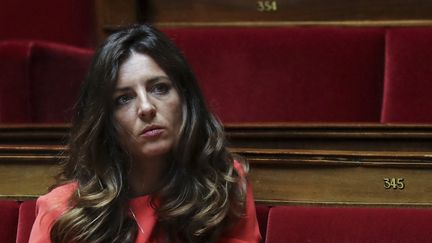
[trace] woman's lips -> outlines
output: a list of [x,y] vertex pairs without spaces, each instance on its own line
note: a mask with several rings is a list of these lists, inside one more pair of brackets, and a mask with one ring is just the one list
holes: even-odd
[[161,135],[163,133],[164,129],[162,128],[152,128],[154,129],[149,129],[144,131],[140,136],[148,138],[157,137]]

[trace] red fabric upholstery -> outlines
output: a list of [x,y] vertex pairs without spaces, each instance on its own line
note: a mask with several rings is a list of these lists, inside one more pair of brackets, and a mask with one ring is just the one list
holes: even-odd
[[29,43],[5,41],[7,42],[0,42],[0,122],[27,122],[31,121],[30,110],[30,86],[27,73],[28,67],[28,59],[30,55]]
[[267,224],[268,219],[269,207],[264,205],[256,205],[256,213],[260,231],[263,240],[266,238]]
[[62,122],[69,121],[71,117],[71,109],[77,97],[81,83],[84,78],[90,63],[93,52],[89,50],[43,42],[40,42],[33,45],[32,55],[30,60],[29,79],[31,80],[32,122]]
[[370,242],[383,243],[432,242],[432,209],[394,208],[323,208],[294,207],[283,206],[271,208],[269,213],[266,243],[282,242],[311,243],[329,243],[340,242],[361,243]]
[[380,122],[384,57],[384,29],[354,28],[237,28],[199,29],[170,29],[165,31],[184,52],[194,69],[205,94],[211,107],[224,122],[259,122],[292,121],[315,122],[319,121],[332,122]]
[[0,239],[2,243],[14,243],[15,241],[17,229],[18,216],[18,212],[19,206],[18,202],[12,201],[1,200],[0,203]]
[[19,0],[2,0],[0,6],[0,40],[11,39],[26,39],[51,41],[84,47],[93,47],[96,43],[96,38],[94,8],[94,1],[84,0],[64,0],[60,1],[54,0],[35,1]]
[[[432,242],[432,208],[354,208],[281,206],[269,207],[262,205],[257,205],[257,215],[261,233],[267,243],[291,242],[302,243],[330,243],[339,242],[362,243],[366,242],[387,243]],[[35,200],[27,201],[20,203],[13,201],[0,200],[0,236],[1,242],[7,242],[27,243],[35,217]]]
[[36,216],[35,205],[36,207],[36,201],[34,200],[28,200],[30,201],[25,201],[21,203],[19,210],[18,226],[17,229],[16,243],[28,243],[28,242],[30,235],[32,226]]
[[[194,69],[212,110],[225,122],[379,122],[388,123],[401,122],[432,123],[432,100],[428,95],[432,85],[429,81],[432,76],[432,49],[428,47],[432,39],[432,28],[423,28],[398,28],[392,29],[370,28],[215,28],[169,29],[165,30],[183,51]],[[62,122],[70,120],[70,111],[89,63],[93,51],[69,46],[35,41],[0,41],[0,122]]]
[[432,28],[402,28],[389,30],[387,34],[386,47],[386,69],[382,121],[383,123],[395,122],[432,123],[432,101],[431,97],[432,83],[432,50],[431,46],[432,40]]
[[0,43],[0,87],[0,122],[6,123],[17,122],[66,122],[70,120],[71,114],[71,108],[75,101],[81,83],[84,78],[93,53],[91,50],[46,42],[30,41],[5,41]]

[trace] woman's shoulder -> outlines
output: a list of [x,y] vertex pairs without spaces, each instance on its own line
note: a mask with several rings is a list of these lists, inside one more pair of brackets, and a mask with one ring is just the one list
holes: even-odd
[[68,210],[69,206],[69,199],[72,194],[77,188],[77,183],[68,183],[66,184],[60,185],[53,189],[45,195],[41,196],[37,199],[36,208],[36,212],[37,216],[34,222],[30,236],[29,242],[51,242],[50,237],[50,230],[53,224],[58,217]]
[[56,187],[46,194],[41,196],[37,200],[37,210],[39,211],[50,212],[55,214],[62,213],[67,210],[68,206],[68,201],[70,197],[77,187],[77,183],[73,182],[69,182],[71,183],[64,184]]
[[77,183],[75,182],[71,182],[69,183],[63,184],[56,187],[46,194],[41,196],[40,196],[38,200],[59,200],[65,198],[63,197],[68,197],[75,191],[77,187]]

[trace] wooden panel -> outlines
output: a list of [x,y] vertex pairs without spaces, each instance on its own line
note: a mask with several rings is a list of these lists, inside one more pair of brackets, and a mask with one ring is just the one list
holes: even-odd
[[254,187],[255,199],[259,202],[266,204],[321,204],[354,205],[378,205],[419,206],[432,206],[432,186],[429,182],[432,177],[432,152],[402,152],[368,151],[294,150],[281,149],[277,150],[269,149],[242,149],[232,149],[247,158],[251,165],[250,177]]
[[95,0],[95,12],[98,34],[98,42],[102,44],[102,42],[106,36],[105,26],[122,26],[132,24],[137,22],[139,18],[139,9],[136,4],[137,0]]
[[284,0],[222,0],[218,1],[204,0],[188,0],[182,1],[160,0],[123,1],[117,0],[99,0],[98,11],[102,12],[100,20],[100,24],[106,33],[128,24],[140,22],[152,22],[161,27],[226,26],[296,26],[301,25],[314,26],[318,25],[355,26],[399,26],[432,25],[432,2],[420,0],[383,0],[379,1],[369,0],[357,0],[353,1],[335,0],[324,1],[318,0],[304,0],[300,1]]
[[350,21],[373,20],[412,20],[431,19],[432,2],[419,0],[383,0],[379,1],[369,0],[356,0],[352,1],[336,0],[330,0],[326,1],[318,0],[304,0],[300,1],[282,0],[259,1],[243,0],[226,0],[214,1],[192,0],[181,1],[159,0],[154,0],[149,3],[145,13],[158,24],[167,24],[176,25],[179,23],[187,23],[191,24],[206,23],[253,22],[262,22],[269,21],[273,22],[296,21]]
[[55,183],[55,177],[59,172],[59,163],[61,160],[66,158],[65,146],[53,145],[0,145],[0,198],[11,198],[21,200],[23,200],[36,197],[47,192],[48,187],[49,187]]
[[[251,166],[250,179],[254,187],[255,198],[258,202],[266,204],[297,204],[376,205],[421,206],[432,206],[432,184],[429,183],[432,175],[432,153],[414,152],[398,152],[392,153],[384,152],[344,151],[315,151],[256,149],[231,148],[231,150],[247,158]],[[46,192],[48,186],[54,182],[53,178],[58,172],[58,166],[56,162],[65,157],[58,155],[59,146],[43,146],[15,149],[11,146],[0,146],[0,197],[20,199],[35,197]],[[398,188],[397,184],[388,189],[384,189],[384,178],[402,178],[403,188]]]
[[[231,142],[230,150],[247,158],[251,166],[250,178],[254,186],[255,197],[258,202],[269,204],[318,204],[341,205],[432,206],[432,185],[429,181],[432,177],[432,125],[393,125],[371,124],[227,124],[225,127]],[[48,186],[54,182],[53,177],[58,172],[58,162],[67,156],[66,147],[62,144],[69,127],[68,125],[9,126],[0,126],[0,197],[24,199],[45,193]],[[404,189],[384,189],[384,178],[403,178]],[[15,144],[7,143],[12,140]]]
[[[428,151],[432,146],[432,125],[428,124],[371,124],[363,123],[357,124],[347,123],[305,123],[243,123],[239,124],[225,124],[225,130],[232,147],[270,148],[303,149],[359,150],[412,151]],[[66,142],[70,124],[24,124],[10,125],[0,124],[0,144],[31,144],[44,145],[55,144],[60,145]]]
[[279,148],[288,149],[310,149],[346,150],[353,151],[357,150],[366,151],[429,151],[432,146],[432,125],[384,124],[316,124],[270,123],[258,123],[256,124],[226,124],[225,129],[229,140],[234,147],[267,148],[275,149]]
[[[425,206],[432,206],[432,185],[430,181],[432,177],[432,169],[396,168],[375,167],[377,168],[315,166],[311,167],[299,166],[281,167],[253,166],[250,176],[254,189],[255,199],[259,202],[266,204],[327,204],[360,205],[372,205]],[[402,178],[405,186],[403,190],[397,189],[384,189],[384,178]]]
[[28,162],[16,163],[0,162],[0,198],[11,198],[21,200],[23,200],[36,197],[47,192],[49,186],[53,185],[55,181],[54,176],[59,172],[58,166],[54,164],[38,163],[34,161]]
[[96,12],[99,44],[103,41],[108,34],[125,26],[138,23],[150,22],[161,28],[184,27],[214,27],[227,26],[236,27],[241,26],[245,27],[272,26],[383,26],[432,26],[432,21],[432,2],[420,0],[383,0],[379,1],[367,0],[356,0],[352,1],[336,0],[325,1],[315,0],[292,1],[288,0],[223,0],[219,1],[199,0],[172,1],[167,0],[96,0]]
[[9,145],[13,144],[20,145],[56,145],[65,144],[67,139],[67,135],[69,131],[70,125],[68,124],[0,124],[0,145]]

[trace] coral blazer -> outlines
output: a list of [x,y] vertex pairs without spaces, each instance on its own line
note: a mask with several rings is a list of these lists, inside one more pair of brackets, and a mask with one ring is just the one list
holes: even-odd
[[[77,184],[75,183],[65,184],[54,189],[49,193],[38,198],[36,206],[36,211],[37,215],[32,229],[29,242],[32,243],[47,243],[51,242],[50,237],[51,226],[58,217],[68,210],[67,202],[71,194],[76,190]],[[222,235],[218,242],[223,243],[254,243],[260,242],[261,238],[257,221],[254,201],[251,187],[249,184],[247,189],[246,210],[246,215],[239,220],[234,227]],[[138,225],[139,225],[135,242],[140,243],[144,243],[151,242],[150,238],[157,220],[157,216],[150,204],[150,200],[151,196],[147,195],[130,199],[129,204],[130,208],[133,213]],[[236,169],[242,175],[243,170],[236,160],[234,164]]]

